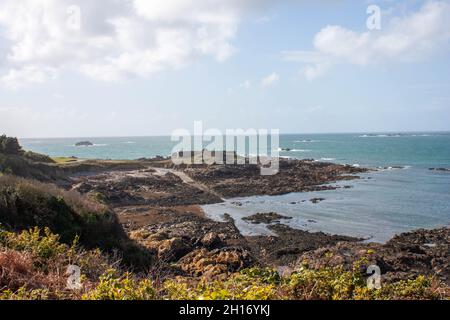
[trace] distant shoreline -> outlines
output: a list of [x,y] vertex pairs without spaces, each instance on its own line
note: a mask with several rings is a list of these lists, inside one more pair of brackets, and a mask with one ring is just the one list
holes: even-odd
[[[428,130],[426,131],[365,131],[357,132],[359,131],[345,132],[322,132],[316,133],[312,132],[306,133],[281,133],[281,135],[285,135],[289,136],[296,135],[349,135],[353,134],[357,135],[370,134],[417,134],[425,133],[440,134],[450,134],[450,130]],[[158,138],[166,138],[172,136],[169,134],[157,134],[155,135],[124,135],[98,136],[95,135],[91,136],[77,136],[55,137],[19,137],[18,140],[35,140],[42,139],[47,140],[56,139],[106,139],[113,138],[111,139],[130,138],[149,138],[153,137]]]

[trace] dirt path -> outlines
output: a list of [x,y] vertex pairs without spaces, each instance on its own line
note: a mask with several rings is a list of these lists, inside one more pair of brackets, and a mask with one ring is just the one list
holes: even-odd
[[186,174],[183,172],[172,169],[162,168],[151,168],[156,171],[154,174],[162,176],[168,174],[166,173],[171,173],[175,175],[180,178],[183,182],[184,183],[203,191],[211,194],[223,200],[224,202],[224,197],[207,186],[201,183],[194,180]]

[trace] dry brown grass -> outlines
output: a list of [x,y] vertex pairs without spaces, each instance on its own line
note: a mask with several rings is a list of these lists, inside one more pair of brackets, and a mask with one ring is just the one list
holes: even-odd
[[35,268],[32,254],[8,249],[3,249],[0,253],[0,289],[7,289],[14,292],[22,288],[29,290],[44,289],[55,292],[64,289],[66,279],[58,272],[53,271],[48,273],[47,274]]

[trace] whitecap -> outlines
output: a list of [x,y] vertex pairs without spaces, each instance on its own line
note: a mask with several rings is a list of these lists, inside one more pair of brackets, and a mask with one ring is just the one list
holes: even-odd
[[100,147],[109,146],[106,144],[95,144],[87,146],[83,145],[79,146],[75,145],[69,145],[70,147],[83,148],[96,147]]
[[294,149],[286,150],[286,148],[278,148],[278,151],[281,152],[311,152],[311,150],[303,149]]

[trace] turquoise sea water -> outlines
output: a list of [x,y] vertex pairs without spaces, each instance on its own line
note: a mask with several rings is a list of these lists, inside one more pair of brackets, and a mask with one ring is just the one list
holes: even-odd
[[[296,193],[280,196],[233,199],[224,203],[204,206],[205,213],[214,218],[221,219],[224,213],[228,213],[235,217],[239,228],[246,234],[255,234],[268,233],[264,226],[256,226],[245,222],[240,218],[259,212],[269,212],[274,211],[293,217],[287,223],[297,228],[308,230],[367,237],[375,241],[385,241],[397,233],[424,227],[429,228],[450,224],[450,173],[428,170],[437,167],[450,168],[450,133],[362,134],[317,134],[281,135],[280,140],[280,149],[290,148],[291,152],[280,152],[281,156],[311,159],[371,167],[382,167],[381,171],[364,174],[362,180],[340,183],[354,188],[310,193]],[[168,137],[126,137],[122,138],[22,139],[21,142],[25,149],[56,156],[76,156],[82,158],[124,159],[134,159],[159,155],[169,155],[175,143]],[[90,140],[95,144],[91,147],[74,147],[75,143],[82,140]],[[315,197],[321,197],[327,199],[317,204],[305,201]],[[236,201],[242,202],[242,206],[236,206]],[[402,165],[403,169],[391,168]]]

